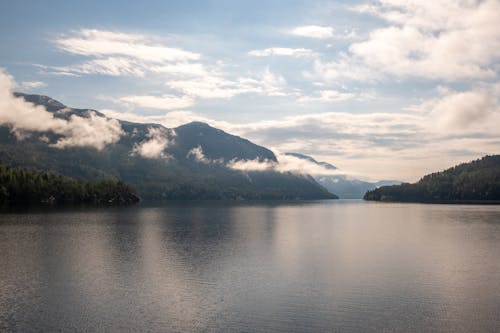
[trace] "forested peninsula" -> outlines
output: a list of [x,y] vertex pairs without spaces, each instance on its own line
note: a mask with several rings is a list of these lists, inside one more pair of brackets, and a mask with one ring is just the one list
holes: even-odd
[[492,155],[467,163],[461,164],[440,172],[430,174],[425,176],[417,182],[412,184],[406,183],[399,185],[381,187],[366,193],[363,199],[374,201],[399,202],[442,203],[485,203],[500,204],[500,155]]
[[131,187],[121,181],[111,180],[102,180],[90,181],[80,180],[62,176],[54,173],[42,172],[15,167],[10,167],[0,163],[0,206],[13,205],[76,205],[80,204],[97,205],[126,205],[139,202],[139,198]]

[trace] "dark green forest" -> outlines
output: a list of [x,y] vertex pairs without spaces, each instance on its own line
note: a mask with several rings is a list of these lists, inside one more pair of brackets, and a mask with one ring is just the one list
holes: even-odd
[[102,205],[122,205],[135,203],[140,200],[132,188],[122,182],[113,180],[86,181],[73,179],[52,173],[33,171],[21,168],[10,167],[0,163],[0,205],[56,205],[79,204]]
[[408,183],[404,183],[400,185],[388,186],[384,186],[367,192],[364,197],[365,200],[396,202],[448,203],[473,203],[477,202],[490,203],[500,203],[500,155],[495,155],[491,156],[487,156],[469,163],[464,163],[441,172],[433,173],[425,176],[417,182],[412,184]]

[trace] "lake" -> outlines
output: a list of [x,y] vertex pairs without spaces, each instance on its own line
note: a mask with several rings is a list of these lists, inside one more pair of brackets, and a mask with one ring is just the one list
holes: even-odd
[[0,213],[0,331],[178,332],[282,332],[367,331],[408,332],[412,331],[487,332],[500,331],[500,206],[397,204],[339,200],[335,201],[269,203],[202,202],[173,203],[163,207],[134,207]]

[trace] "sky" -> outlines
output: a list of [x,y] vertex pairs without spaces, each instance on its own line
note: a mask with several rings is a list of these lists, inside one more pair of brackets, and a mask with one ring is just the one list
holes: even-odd
[[391,179],[415,181],[425,174],[491,154],[500,154],[500,19],[500,0],[359,1],[147,1],[122,3],[117,1],[18,1],[0,1],[0,68],[14,83],[10,90],[47,95],[71,107],[96,109],[113,118],[141,122],[156,122],[170,128],[192,121],[202,121],[270,148],[278,153],[298,152],[335,165],[348,173],[370,180]]

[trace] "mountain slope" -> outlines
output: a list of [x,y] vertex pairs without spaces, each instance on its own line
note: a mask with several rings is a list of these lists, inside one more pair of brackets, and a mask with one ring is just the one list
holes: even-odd
[[[260,172],[254,171],[245,172],[231,169],[228,165],[228,161],[241,160],[276,161],[276,156],[269,150],[240,137],[234,136],[203,123],[196,122],[170,129],[158,124],[142,124],[124,121],[119,121],[120,137],[112,143],[103,145],[101,149],[92,147],[59,146],[62,135],[49,130],[43,131],[17,131],[7,124],[0,125],[0,162],[8,165],[53,172],[79,179],[112,179],[121,180],[134,187],[144,200],[193,199],[323,199],[335,197],[314,181],[311,177],[269,170]],[[102,123],[105,117],[95,110],[70,108],[46,96],[18,94],[17,95],[37,105],[42,105],[58,119],[67,119],[69,124],[75,118],[85,118]],[[88,136],[79,136],[86,140]]]
[[170,151],[178,156],[187,154],[193,148],[201,147],[206,158],[211,159],[222,159],[227,162],[235,158],[245,160],[255,160],[253,159],[276,161],[276,157],[273,152],[265,148],[252,143],[248,140],[235,136],[229,134],[219,129],[214,128],[205,123],[199,122],[193,122],[174,128],[176,135],[176,145]]
[[364,198],[365,200],[403,202],[442,203],[465,202],[493,202],[500,203],[500,155],[495,155],[491,156],[486,156],[482,158],[468,163],[464,163],[440,172],[435,173],[425,176],[416,183],[412,184],[407,183],[397,186],[390,186],[382,187],[372,191],[367,192]]

